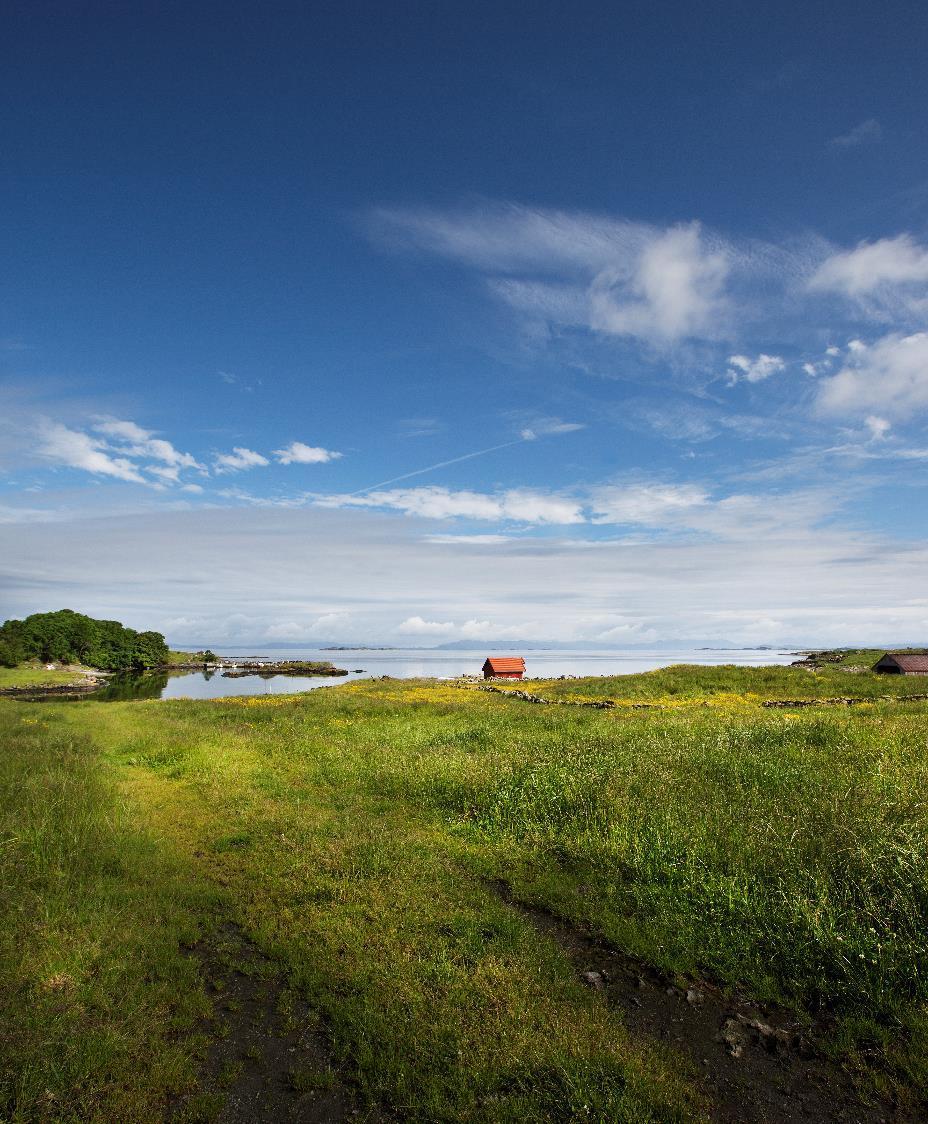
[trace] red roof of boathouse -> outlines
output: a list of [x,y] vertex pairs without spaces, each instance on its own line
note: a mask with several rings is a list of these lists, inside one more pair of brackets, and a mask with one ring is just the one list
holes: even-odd
[[903,674],[928,674],[928,653],[890,653],[885,654],[874,666],[873,671],[896,671]]
[[485,678],[495,677],[522,678],[525,671],[525,659],[520,657],[488,657],[484,664],[482,669]]

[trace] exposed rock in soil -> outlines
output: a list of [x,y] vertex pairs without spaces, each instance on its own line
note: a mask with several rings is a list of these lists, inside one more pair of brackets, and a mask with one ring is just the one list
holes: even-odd
[[864,1103],[847,1075],[816,1050],[817,1036],[825,1031],[786,1011],[762,1010],[747,999],[729,995],[705,980],[679,986],[646,964],[544,910],[517,902],[504,882],[491,884],[501,897],[545,935],[556,941],[577,967],[580,980],[602,996],[603,1001],[620,1009],[627,1029],[677,1053],[709,1101],[711,1120],[732,1124],[914,1124],[914,1119],[890,1105]]

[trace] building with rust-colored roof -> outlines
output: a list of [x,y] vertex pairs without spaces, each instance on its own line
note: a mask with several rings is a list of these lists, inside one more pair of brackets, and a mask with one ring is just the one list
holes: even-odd
[[524,658],[489,657],[485,662],[482,669],[485,679],[497,677],[519,679],[523,677],[525,670],[525,662]]
[[903,674],[928,675],[928,653],[887,653],[872,667],[875,672],[890,674]]

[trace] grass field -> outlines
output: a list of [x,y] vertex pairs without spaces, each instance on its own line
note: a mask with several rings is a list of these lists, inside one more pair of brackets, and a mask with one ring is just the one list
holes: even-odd
[[764,710],[762,699],[912,693],[926,681],[840,670],[689,668],[599,680],[553,681],[528,688],[546,696],[660,702],[662,710],[550,708],[431,681],[360,682],[301,695],[191,702],[0,704],[0,1107],[2,1120],[157,1121],[173,1094],[189,1094],[177,1119],[223,1119],[223,1085],[203,1085],[201,1060],[235,1015],[217,1009],[202,964],[188,950],[232,926],[275,968],[281,1009],[303,1003],[329,1050],[325,1073],[294,1060],[295,1087],[343,1083],[362,1110],[418,1121],[683,1121],[721,1118],[712,1081],[675,1042],[633,1030],[628,1012],[579,978],[577,962],[538,918],[549,917],[671,981],[791,1013],[863,1098],[878,1098],[877,1118],[919,1119],[928,1089],[928,773],[925,702],[867,702],[850,709]]
[[0,690],[12,689],[41,688],[71,686],[84,683],[87,677],[100,674],[93,669],[78,666],[60,667],[48,671],[42,663],[28,662],[13,668],[0,667]]

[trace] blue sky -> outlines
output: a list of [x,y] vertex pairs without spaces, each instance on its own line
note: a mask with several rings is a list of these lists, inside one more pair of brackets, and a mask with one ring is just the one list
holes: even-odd
[[163,630],[176,643],[347,640],[414,643],[513,637],[614,643],[725,638],[742,644],[922,640],[928,632],[925,469],[928,464],[928,77],[922,60],[928,16],[922,4],[464,4],[105,4],[7,4],[2,42],[0,345],[0,615],[68,606]]

